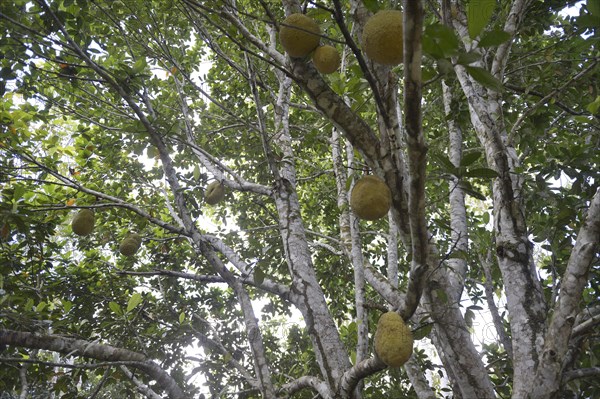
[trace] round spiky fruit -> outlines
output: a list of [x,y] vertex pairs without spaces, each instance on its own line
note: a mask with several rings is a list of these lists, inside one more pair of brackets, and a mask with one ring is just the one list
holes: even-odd
[[380,359],[386,364],[391,367],[401,367],[410,357],[413,350],[413,339],[411,330],[405,324],[402,318],[395,312],[391,311],[383,314],[379,319],[375,335],[374,342],[375,350]]
[[119,249],[120,253],[125,256],[129,257],[134,255],[139,249],[141,247],[142,239],[140,235],[136,233],[130,233],[124,238],[120,244]]
[[324,45],[319,47],[314,51],[312,59],[313,59],[313,63],[318,71],[324,74],[328,74],[332,73],[336,71],[340,65],[341,60],[340,55],[336,48],[332,46],[328,45]]
[[363,48],[369,58],[375,62],[387,65],[397,65],[403,62],[403,13],[397,10],[381,10],[371,17],[364,26],[362,40],[363,44]]
[[320,38],[320,29],[317,23],[312,19],[304,14],[296,13],[288,16],[281,25],[279,36],[281,44],[290,57],[305,57],[318,46]]
[[94,212],[90,209],[83,209],[77,213],[73,219],[71,224],[73,233],[74,233],[80,236],[87,236],[93,231],[95,222],[95,216]]
[[220,182],[216,181],[209,184],[206,189],[205,194],[205,202],[210,205],[214,205],[221,201],[224,197],[225,192],[224,187]]
[[359,218],[366,220],[375,220],[384,217],[389,211],[391,204],[391,192],[389,188],[383,180],[376,176],[369,175],[361,178],[354,186],[351,193],[350,204],[353,211]]

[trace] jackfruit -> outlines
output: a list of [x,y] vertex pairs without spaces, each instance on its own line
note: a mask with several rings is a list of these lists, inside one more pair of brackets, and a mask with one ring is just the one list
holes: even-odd
[[352,190],[350,200],[350,205],[354,213],[360,218],[366,220],[375,220],[385,216],[389,210],[391,205],[391,192],[389,188],[383,180],[376,176],[368,175],[359,179]]
[[120,244],[119,248],[119,252],[123,255],[129,257],[134,255],[139,249],[141,247],[142,239],[140,235],[136,233],[130,233],[124,238]]
[[340,65],[341,60],[340,55],[335,47],[327,45],[318,47],[314,52],[312,59],[313,59],[313,63],[318,71],[324,74],[328,74],[332,73],[336,71]]
[[90,234],[93,230],[95,222],[95,215],[93,210],[89,209],[83,209],[76,214],[73,219],[71,224],[73,233],[82,236],[86,236]]
[[403,15],[401,11],[395,10],[381,10],[371,17],[364,26],[362,38],[363,48],[368,57],[375,62],[387,65],[397,65],[403,62]]
[[384,363],[391,367],[401,367],[410,357],[413,350],[413,339],[411,330],[405,324],[402,318],[396,312],[390,311],[383,314],[379,319],[374,340],[375,352]]
[[279,36],[281,44],[290,57],[305,57],[318,46],[320,39],[320,29],[317,23],[312,19],[304,14],[296,13],[288,16],[281,25]]
[[224,187],[220,182],[216,181],[209,184],[206,189],[205,194],[205,202],[210,205],[214,205],[221,201],[224,197],[225,192]]

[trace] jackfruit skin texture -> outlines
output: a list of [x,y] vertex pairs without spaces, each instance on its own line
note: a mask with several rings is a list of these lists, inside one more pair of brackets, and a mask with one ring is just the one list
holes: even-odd
[[124,238],[120,244],[119,251],[122,255],[130,257],[134,255],[139,249],[141,247],[142,239],[140,235],[136,233],[131,233]]
[[403,62],[403,13],[397,10],[381,10],[371,17],[364,26],[362,38],[363,48],[368,57],[374,62],[386,65],[397,65]]
[[366,220],[376,220],[387,215],[391,205],[391,191],[385,182],[377,176],[369,175],[359,179],[352,190],[350,200],[350,204],[353,211],[359,218]]
[[93,231],[95,222],[95,216],[94,212],[90,209],[83,209],[77,213],[73,219],[71,224],[73,233],[80,236],[87,236]]
[[313,59],[313,63],[319,72],[325,74],[329,74],[335,72],[339,68],[341,60],[340,55],[336,48],[328,45],[324,45],[319,47],[314,51],[312,59]]
[[225,192],[224,187],[220,182],[216,181],[209,184],[206,189],[205,194],[205,202],[210,205],[214,205],[221,201],[224,197]]
[[396,312],[391,311],[385,313],[380,317],[374,339],[375,352],[384,363],[391,367],[400,367],[409,359],[412,354],[413,348],[413,339],[411,330],[407,327],[402,319]]
[[320,28],[314,20],[304,14],[296,13],[288,16],[281,25],[279,36],[281,44],[290,57],[298,58],[307,56],[312,51],[319,45],[320,37]]

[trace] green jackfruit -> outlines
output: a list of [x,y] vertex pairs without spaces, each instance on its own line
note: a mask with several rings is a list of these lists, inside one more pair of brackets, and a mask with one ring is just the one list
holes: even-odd
[[95,215],[93,210],[89,209],[83,209],[76,214],[73,219],[71,224],[73,233],[74,233],[80,236],[87,236],[93,231],[95,222]]
[[206,189],[205,194],[205,202],[210,205],[214,205],[221,201],[224,197],[225,193],[224,186],[220,182],[216,181],[209,184]]
[[375,352],[384,363],[391,367],[400,367],[409,359],[412,354],[413,348],[413,338],[411,330],[405,324],[402,318],[395,312],[391,311],[383,314],[379,319],[374,340]]
[[381,10],[371,17],[364,26],[362,38],[363,48],[368,57],[375,62],[387,65],[397,65],[403,62],[403,15],[401,11],[395,10]]
[[134,255],[139,249],[141,247],[142,239],[140,235],[136,233],[131,233],[124,238],[120,244],[119,250],[122,255],[130,257]]
[[341,60],[340,55],[336,48],[328,45],[324,45],[319,47],[314,51],[312,59],[313,59],[313,63],[318,71],[324,74],[328,74],[332,73],[336,71],[340,65]]
[[292,57],[305,57],[318,46],[320,39],[320,29],[317,23],[312,19],[304,14],[296,13],[288,16],[281,25],[279,36],[281,44],[286,52]]
[[350,200],[350,204],[353,211],[359,218],[366,220],[375,220],[385,216],[389,211],[391,204],[391,192],[389,188],[383,180],[376,176],[368,175],[359,179],[352,190]]

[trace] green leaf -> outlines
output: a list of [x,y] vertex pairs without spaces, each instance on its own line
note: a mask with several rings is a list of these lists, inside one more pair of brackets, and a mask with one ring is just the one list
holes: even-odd
[[471,309],[467,308],[467,309],[464,316],[465,322],[468,327],[473,327],[473,323],[475,316],[474,312]]
[[597,113],[600,107],[600,96],[597,96],[595,100],[587,105],[586,109],[590,112],[590,113],[595,114]]
[[589,12],[593,15],[597,17],[600,17],[600,1],[596,0],[587,0],[586,6]]
[[463,176],[465,177],[480,178],[495,178],[499,176],[497,172],[491,169],[487,168],[476,168],[464,172]]
[[35,311],[37,312],[41,312],[46,308],[47,304],[46,302],[42,301],[36,306]]
[[448,59],[442,58],[437,60],[437,64],[438,70],[441,75],[447,75],[451,74],[454,70],[454,68],[452,64]]
[[460,259],[467,260],[468,258],[468,253],[462,250],[454,250],[449,256],[450,259]]
[[254,271],[254,275],[253,276],[255,284],[259,285],[262,284],[265,278],[265,274],[262,268],[256,267]]
[[454,31],[448,27],[440,24],[434,24],[426,27],[423,36],[423,51],[435,59],[443,58],[456,55],[459,47],[459,40]]
[[433,324],[434,323],[429,323],[427,324],[422,326],[413,332],[413,339],[416,340],[420,340],[424,338],[429,335],[432,330]]
[[487,225],[489,223],[490,219],[490,214],[487,212],[486,212],[482,214],[482,220],[485,225]]
[[473,39],[477,37],[484,28],[485,28],[494,12],[496,5],[496,0],[470,0],[467,9],[468,30],[469,36]]
[[129,312],[132,310],[142,302],[142,298],[141,294],[136,292],[130,298],[128,302],[127,308],[127,312]]
[[71,308],[73,307],[73,303],[71,301],[63,299],[61,299],[61,302],[65,313],[68,313]]
[[481,55],[477,53],[473,52],[468,52],[470,53],[460,53],[458,59],[457,58],[457,63],[463,65],[468,65],[475,62],[480,60],[481,59]]
[[478,310],[480,311],[484,309],[480,306],[476,305],[472,305],[467,308],[469,309],[474,310]]
[[481,193],[474,189],[468,182],[464,181],[462,181],[460,186],[465,192],[467,194],[477,199],[484,201],[486,200],[486,197]]
[[493,76],[490,72],[483,68],[477,67],[465,66],[467,72],[478,82],[484,86],[499,92],[503,91],[503,87],[502,82]]
[[440,153],[436,154],[432,154],[432,158],[439,164],[443,172],[449,173],[454,175],[458,175],[458,170],[456,167],[448,157],[444,154],[438,154]]
[[145,57],[142,57],[137,60],[133,66],[132,70],[133,74],[137,74],[135,75],[142,73],[147,66],[146,60]]
[[114,313],[118,315],[122,315],[123,313],[121,308],[119,304],[115,302],[111,301],[110,303],[109,301],[109,307]]
[[505,42],[511,38],[511,36],[509,33],[502,30],[493,30],[486,33],[481,39],[479,43],[479,47],[490,47],[497,46]]
[[379,9],[378,1],[376,0],[364,0],[363,3],[366,8],[370,11],[374,13],[378,11]]
[[469,152],[464,154],[461,160],[460,165],[462,167],[466,167],[472,164],[478,160],[481,157],[482,153],[478,151],[474,152]]
[[185,312],[182,311],[179,316],[179,323],[182,324],[185,320]]
[[441,302],[446,303],[448,302],[448,298],[446,293],[443,289],[439,288],[441,289],[436,289],[435,292],[438,298]]

